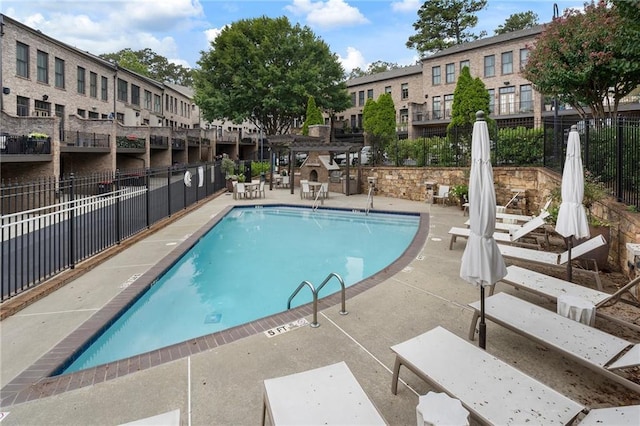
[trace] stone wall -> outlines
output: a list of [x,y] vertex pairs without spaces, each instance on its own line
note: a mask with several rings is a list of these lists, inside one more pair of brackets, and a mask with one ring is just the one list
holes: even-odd
[[[455,185],[468,183],[469,168],[412,168],[377,167],[362,169],[361,190],[366,193],[368,189],[367,177],[377,177],[376,194],[382,196],[400,198],[418,201],[426,201],[426,182],[434,182],[440,185]],[[513,195],[512,188],[524,189],[526,204],[523,213],[534,215],[539,213],[541,208],[550,197],[551,191],[561,185],[561,175],[543,168],[494,167],[494,171],[497,204],[505,205]],[[640,243],[640,213],[631,211],[623,204],[610,198],[595,204],[591,210],[592,215],[610,224],[610,246],[608,260],[608,267],[613,270],[622,271],[629,276],[631,272],[626,259],[626,243]]]

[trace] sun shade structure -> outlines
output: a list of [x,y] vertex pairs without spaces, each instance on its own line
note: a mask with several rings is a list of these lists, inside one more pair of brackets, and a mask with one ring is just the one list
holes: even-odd
[[571,251],[572,245],[572,237],[579,239],[589,237],[590,233],[585,208],[583,205],[584,189],[584,174],[581,154],[579,134],[577,130],[577,126],[573,125],[568,137],[567,148],[564,167],[562,176],[561,193],[562,201],[559,210],[555,230],[564,237],[567,245],[569,258],[567,264],[567,280],[572,281]]
[[483,111],[478,111],[476,115],[477,119],[474,125],[472,137],[472,159],[469,184],[469,204],[470,232],[465,250],[462,257],[460,277],[473,285],[480,286],[481,292],[481,319],[479,327],[479,346],[484,349],[486,345],[486,325],[484,319],[484,287],[493,285],[507,274],[505,263],[493,235],[495,230],[496,214],[496,201],[492,168],[491,164],[488,128],[485,120]]

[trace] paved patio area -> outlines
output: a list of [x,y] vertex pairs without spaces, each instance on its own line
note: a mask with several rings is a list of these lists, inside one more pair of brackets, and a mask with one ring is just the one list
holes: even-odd
[[[2,425],[117,425],[179,409],[181,425],[242,425],[259,424],[262,414],[263,380],[345,361],[367,394],[390,424],[415,425],[418,396],[433,389],[406,370],[402,370],[398,396],[391,393],[391,370],[395,359],[389,347],[440,325],[465,339],[472,316],[468,303],[478,300],[480,291],[459,278],[460,259],[465,244],[459,244],[450,252],[448,231],[451,226],[462,226],[466,219],[457,207],[444,207],[391,198],[375,197],[373,209],[430,212],[430,233],[419,254],[400,272],[347,301],[348,316],[339,315],[339,304],[323,310],[318,317],[320,328],[302,327],[272,338],[260,333],[158,366],[36,400],[0,407]],[[313,204],[286,190],[266,190],[265,200],[235,200],[227,193],[204,203],[197,209],[105,261],[65,286],[1,322],[1,369],[0,386],[4,386],[41,357],[126,287],[125,283],[135,274],[142,274],[215,215],[231,204],[266,203]],[[593,408],[640,403],[640,395],[631,395],[628,390],[489,321],[487,328],[487,351],[580,403]],[[331,193],[324,206],[365,209],[366,195],[347,196]],[[550,308],[547,302],[532,295],[517,293],[519,297]],[[512,288],[502,285],[495,290],[517,294]]]

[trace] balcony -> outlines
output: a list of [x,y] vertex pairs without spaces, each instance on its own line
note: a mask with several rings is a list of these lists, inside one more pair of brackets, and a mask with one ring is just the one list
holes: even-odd
[[[2,160],[13,161],[24,160],[22,161],[47,161],[51,159],[51,138],[38,138],[25,136],[13,135],[3,132],[0,136],[0,152],[2,155]],[[25,158],[21,156],[28,156],[32,158]],[[43,157],[38,160],[37,157]]]

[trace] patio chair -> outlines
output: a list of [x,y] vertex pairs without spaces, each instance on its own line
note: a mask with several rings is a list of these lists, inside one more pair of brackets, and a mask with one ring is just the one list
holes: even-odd
[[[640,394],[640,385],[617,372],[618,370],[631,368],[640,366],[640,343],[633,343],[577,321],[571,319],[503,292],[487,297],[484,302],[484,314],[486,318],[545,347],[557,351],[564,356]],[[469,332],[469,339],[473,341],[480,314],[481,300],[468,305],[475,310]]]
[[438,188],[438,193],[433,196],[434,200],[437,204],[438,200],[440,200],[444,206],[448,201],[449,197],[450,186],[446,185],[439,185]]
[[300,194],[301,199],[305,198],[310,198],[313,196],[312,195],[308,181],[301,181],[301,185]]
[[434,388],[445,392],[450,396],[459,400],[472,417],[482,424],[569,424],[580,414],[584,407],[476,346],[439,326],[429,331],[390,348],[396,355],[392,379],[391,392],[396,395],[400,369],[403,365]]
[[[538,216],[521,226],[510,229],[509,233],[499,232],[494,232],[493,236],[496,242],[506,244],[514,244],[522,246],[529,245],[539,249],[538,243],[525,243],[521,241],[521,239],[540,227],[545,224],[544,218],[548,216],[549,212],[544,212],[539,216]],[[451,238],[449,248],[451,250],[458,237],[468,238],[471,232],[469,228],[452,227],[449,231]]]
[[[568,251],[559,253],[536,250],[504,244],[498,244],[498,247],[503,257],[516,260],[535,263],[547,266],[566,266],[569,256]],[[599,247],[606,244],[606,241],[602,235],[598,235],[573,247],[571,251],[572,261],[586,255],[590,252]],[[599,275],[597,264],[593,259],[584,258],[583,260],[590,261],[594,268],[593,270],[579,269],[575,269],[593,274],[596,281],[597,290],[602,290],[602,284]]]
[[287,175],[285,175],[281,177],[281,187],[284,188],[289,188],[290,177]]
[[256,197],[260,198],[264,198],[266,197],[265,188],[265,182],[263,181],[261,181],[258,188],[256,192]]
[[[636,304],[640,304],[640,302],[630,290],[635,286],[640,284],[640,277],[635,278],[612,294],[592,289],[515,265],[509,265],[507,269],[507,275],[500,281],[517,289],[527,291],[546,298],[557,304],[559,297],[567,295],[577,297],[594,305],[596,309],[596,316],[636,330],[640,332],[640,327],[604,312],[599,308],[613,305],[618,302],[625,293],[629,294]],[[489,287],[489,297],[494,293],[495,285]]]
[[364,391],[344,361],[334,364],[286,376],[264,380],[264,395],[262,415],[262,425],[264,426],[268,417],[271,425],[284,424],[292,425],[315,424],[374,425],[386,425],[386,422]]
[[328,184],[329,183],[326,182],[322,183],[319,190],[320,196],[321,197],[326,199],[327,197],[328,199]]
[[244,198],[246,199],[248,194],[245,187],[245,184],[241,182],[237,182],[236,187],[236,195],[237,199]]

